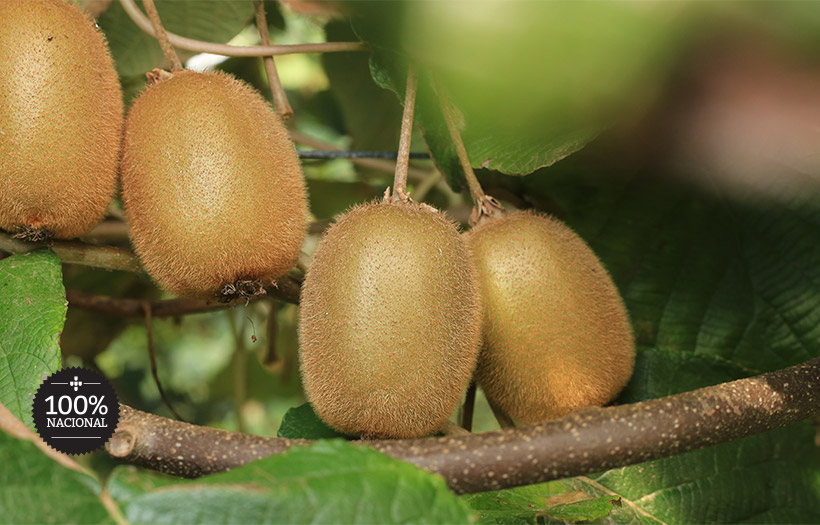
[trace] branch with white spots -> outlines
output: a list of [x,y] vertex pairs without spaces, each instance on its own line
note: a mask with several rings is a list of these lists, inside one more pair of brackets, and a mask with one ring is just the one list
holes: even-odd
[[[761,433],[820,415],[820,357],[802,364],[770,373],[663,398],[618,407],[581,409],[561,419],[543,424],[485,433],[410,440],[355,441],[443,476],[453,490],[459,493],[470,493],[507,488],[586,474],[676,455]],[[283,452],[292,446],[305,445],[311,441],[247,435],[193,425],[160,417],[122,405],[120,424],[105,449],[115,458],[151,469],[191,478],[230,469],[266,456]]]

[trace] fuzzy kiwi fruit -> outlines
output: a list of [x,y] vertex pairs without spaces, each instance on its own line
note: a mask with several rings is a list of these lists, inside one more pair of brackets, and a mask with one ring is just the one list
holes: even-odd
[[409,438],[429,435],[441,427],[458,403],[472,376],[480,344],[480,299],[474,267],[465,243],[452,223],[428,206],[408,202],[359,205],[342,216],[327,232],[316,251],[302,289],[299,332],[301,372],[306,394],[320,418],[338,431],[367,438]]
[[299,159],[285,127],[266,101],[252,88],[228,74],[174,71],[146,89],[133,104],[126,120],[122,169],[122,192],[134,248],[149,274],[165,289],[181,296],[205,298],[252,295],[294,266],[306,234],[307,216],[306,192]]
[[62,0],[2,0],[0,4],[0,228],[32,241],[50,238],[74,238],[86,232],[102,218],[115,190],[122,130],[123,109],[120,83],[103,35],[79,8]]
[[477,267],[483,302],[483,347],[477,367],[476,379],[493,405],[520,423],[536,423],[558,418],[579,407],[601,405],[613,399],[629,380],[633,368],[635,351],[631,326],[622,300],[608,273],[588,245],[568,227],[558,220],[528,212],[515,212],[500,219],[484,222],[466,234]]

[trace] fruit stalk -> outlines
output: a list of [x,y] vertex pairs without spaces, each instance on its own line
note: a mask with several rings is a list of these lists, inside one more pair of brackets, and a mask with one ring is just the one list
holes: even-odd
[[451,139],[456,150],[474,205],[469,222],[472,227],[476,226],[485,220],[500,217],[504,212],[503,208],[496,199],[485,194],[478,181],[471,164],[460,132],[455,109],[441,84],[437,83],[435,85],[440,105]]
[[415,67],[411,65],[408,70],[401,130],[399,148],[394,179],[393,192],[392,200],[407,200],[409,197],[406,192],[406,188],[409,165],[409,158],[412,135],[415,104],[417,85],[417,72]]
[[[285,122],[293,115],[293,110],[289,103],[285,92],[280,80],[273,56],[263,56],[263,61],[268,78],[273,98],[277,112]],[[270,45],[268,28],[264,6],[261,0],[254,0],[254,4],[257,28],[262,44],[266,46]]]
[[181,70],[183,68],[181,62],[174,49],[169,39],[167,32],[163,26],[153,0],[144,0],[144,5],[150,19],[155,34],[154,36],[158,41],[171,71]]

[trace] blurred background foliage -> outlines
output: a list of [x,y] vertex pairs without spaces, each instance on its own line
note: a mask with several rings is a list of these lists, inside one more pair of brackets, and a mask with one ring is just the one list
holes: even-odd
[[[629,308],[640,350],[635,376],[620,401],[637,401],[787,366],[820,355],[820,148],[820,6],[812,2],[319,2],[265,2],[273,43],[365,40],[371,52],[287,55],[275,60],[295,115],[288,124],[294,132],[339,149],[396,151],[407,64],[419,65],[420,80],[413,151],[430,153],[433,160],[414,160],[409,189],[414,198],[434,204],[465,226],[471,204],[461,190],[463,177],[438,107],[438,93],[446,92],[458,109],[467,150],[485,190],[511,208],[534,208],[560,217],[586,239],[610,271]],[[304,404],[297,365],[296,306],[265,300],[219,312],[153,321],[159,375],[177,411],[193,423],[275,436],[287,409]],[[150,374],[144,323],[70,309],[62,343],[66,364],[98,367],[113,381],[124,403],[169,417]],[[326,223],[351,206],[380,196],[392,181],[392,172],[339,159],[303,161],[315,227],[303,251],[305,267]],[[258,43],[251,1],[155,0],[169,31],[193,38],[246,45]],[[144,72],[164,64],[159,46],[130,21],[118,1],[100,12],[98,22],[108,37],[129,104],[144,87]],[[66,288],[144,300],[162,297],[149,278],[67,266]],[[271,98],[261,58],[225,58],[188,53],[188,68],[228,70]],[[475,431],[498,428],[488,408],[479,395]],[[802,465],[815,488],[820,495],[820,468]],[[712,521],[716,516],[696,515],[685,519]],[[97,0],[77,0],[91,10]],[[123,236],[106,242],[128,244]]]

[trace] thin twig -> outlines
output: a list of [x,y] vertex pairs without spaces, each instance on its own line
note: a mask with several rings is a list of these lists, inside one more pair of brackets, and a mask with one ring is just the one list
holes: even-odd
[[175,409],[165,392],[161,382],[158,376],[158,370],[153,339],[152,326],[152,312],[150,303],[146,301],[143,304],[147,345],[149,355],[151,372],[160,395],[164,403],[176,418],[180,421],[185,421]]
[[[145,273],[136,255],[128,249],[69,241],[52,241],[48,243],[30,243],[14,239],[12,235],[0,232],[0,252],[20,254],[43,248],[49,248],[66,264],[74,264],[110,270],[119,270],[138,273]],[[102,296],[95,296],[79,292],[74,296],[78,307],[126,317],[142,317],[141,301],[126,299],[119,299]],[[210,311],[230,307],[228,303],[218,307],[207,302],[187,299],[173,299],[173,300],[153,302],[152,306],[155,317],[163,317]],[[266,287],[267,294],[297,305],[300,293],[300,281],[288,276],[276,280],[273,285]]]
[[245,345],[243,337],[245,325],[244,316],[241,322],[237,322],[233,312],[227,312],[229,322],[234,339],[233,369],[234,407],[238,432],[243,433],[245,428],[242,411],[247,395],[247,357]]
[[[297,143],[303,144],[321,151],[340,151],[339,149],[327,143],[300,133],[296,131],[290,130],[290,135],[292,140]],[[379,159],[351,158],[350,160],[353,164],[393,174],[396,169],[396,163]],[[420,181],[424,179],[428,171],[410,166],[408,170],[408,179],[416,181]]]
[[[175,47],[198,53],[208,53],[226,56],[242,57],[273,56],[303,53],[320,53],[354,51],[366,51],[367,47],[359,42],[330,42],[310,44],[263,46],[235,46],[201,41],[180,36],[173,33],[168,33],[169,42]],[[155,36],[150,20],[142,13],[133,0],[119,0],[126,12],[139,28],[150,35]]]
[[[280,80],[273,56],[263,56],[263,61],[266,71],[272,95],[277,112],[283,120],[287,121],[293,114],[293,110],[289,103],[285,92]],[[264,6],[262,0],[253,0],[255,12],[257,28],[260,36],[261,43],[266,46],[270,45],[268,28]]]
[[508,429],[515,428],[515,424],[512,419],[508,416],[498,407],[488,399],[488,403],[499,425],[503,429]]
[[413,199],[418,202],[422,202],[430,191],[444,180],[439,169],[434,169],[429,173],[427,177],[418,184],[414,189],[412,196]]
[[500,217],[504,212],[503,207],[493,197],[486,195],[481,187],[473,169],[465,146],[463,142],[456,115],[456,109],[452,104],[444,88],[436,82],[435,86],[441,109],[452,141],[457,153],[458,158],[474,204],[474,208],[469,221],[472,226],[476,226],[484,220],[488,220]]
[[399,148],[394,179],[392,200],[397,201],[404,201],[410,198],[406,191],[410,149],[412,138],[417,82],[417,75],[416,68],[411,65],[408,69],[401,129]]
[[[606,408],[583,408],[552,422],[480,434],[407,440],[383,440],[356,442],[441,475],[457,493],[468,493],[496,490],[586,474],[672,456],[780,428],[820,414],[820,357],[803,364],[761,375],[649,401]],[[245,435],[182,423],[149,414],[121,405],[119,427],[105,448],[112,456],[144,467],[185,477],[196,477],[229,469],[310,441]]]
[[472,431],[472,428],[475,404],[477,387],[476,383],[473,380],[470,384],[467,390],[464,403],[462,407],[462,413],[461,426],[468,431]]
[[277,304],[274,302],[270,304],[270,312],[268,313],[266,331],[267,346],[265,355],[263,359],[263,365],[270,369],[274,369],[281,366],[280,359],[278,355],[277,348],[278,322],[278,315],[279,309]]
[[60,258],[63,263],[81,265],[112,270],[119,270],[131,272],[145,273],[136,255],[131,251],[127,249],[108,246],[99,246],[80,242],[68,241],[53,241],[45,243],[30,243],[15,239],[12,235],[0,232],[0,251],[15,254],[25,253],[41,248],[49,248]]
[[147,12],[154,32],[154,36],[158,41],[171,71],[175,71],[183,69],[182,64],[173,47],[170,41],[167,33],[163,25],[153,0],[142,0]]

